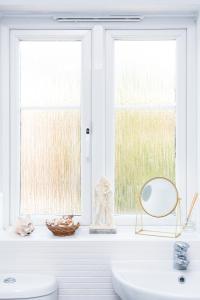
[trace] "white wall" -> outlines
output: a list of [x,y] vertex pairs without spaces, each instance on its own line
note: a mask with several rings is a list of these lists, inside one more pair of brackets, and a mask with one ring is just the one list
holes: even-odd
[[[197,58],[197,71],[196,73],[197,77],[196,81],[197,93],[197,138],[198,136],[197,145],[197,172],[198,184],[197,182],[198,187],[198,191],[199,193],[200,183],[200,87],[199,83],[200,75],[200,14],[198,15],[196,26],[196,31],[197,37],[196,35],[197,42],[196,47],[197,45],[197,52],[196,50]],[[197,228],[200,233],[200,215],[198,212],[197,217]],[[200,211],[200,204],[198,207],[198,211]]]
[[[0,240],[0,273],[26,272],[47,273],[55,274],[59,283],[59,300],[119,300],[119,296],[116,296],[112,288],[111,277],[111,260],[128,259],[165,259],[167,260],[172,258],[174,240],[169,239],[157,238],[134,237],[131,232],[129,236],[123,240],[122,236],[98,237],[91,235],[88,239],[82,240],[78,238],[48,238],[43,241],[38,239],[38,241],[24,238],[5,240]],[[200,243],[199,237],[195,240],[191,241],[190,253],[191,259],[200,259]]]
[[200,8],[199,0],[133,0],[114,0],[116,1],[108,0],[101,0],[97,1],[91,0],[29,0],[0,0],[0,11],[17,11],[21,12],[40,11],[44,12],[48,11],[63,12],[91,12],[95,13],[114,12],[121,13],[125,12],[130,13],[140,13],[144,12],[161,13],[169,13],[167,12],[176,13],[193,13]]

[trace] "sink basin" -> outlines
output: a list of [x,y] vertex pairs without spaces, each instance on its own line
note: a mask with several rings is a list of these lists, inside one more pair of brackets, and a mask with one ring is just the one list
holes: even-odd
[[162,261],[125,261],[113,262],[112,267],[112,279],[115,292],[120,296],[122,300],[200,300],[200,261],[192,261],[187,271],[183,271],[173,270],[173,261]]

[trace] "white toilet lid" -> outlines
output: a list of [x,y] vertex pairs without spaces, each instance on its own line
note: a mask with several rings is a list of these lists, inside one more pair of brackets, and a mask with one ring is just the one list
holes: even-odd
[[57,285],[55,277],[47,275],[27,274],[22,273],[24,274],[0,274],[0,300],[3,299],[29,298],[36,297],[44,296],[52,293],[57,290]]

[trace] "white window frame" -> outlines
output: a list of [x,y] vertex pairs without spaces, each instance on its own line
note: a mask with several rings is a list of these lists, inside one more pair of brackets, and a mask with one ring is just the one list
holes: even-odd
[[[107,47],[107,84],[107,109],[106,126],[107,130],[106,145],[106,174],[110,179],[114,187],[114,156],[115,158],[114,135],[115,128],[114,121],[114,114],[115,110],[114,106],[114,76],[113,72],[114,68],[114,42],[117,40],[133,41],[142,40],[175,40],[177,47],[177,75],[176,98],[176,170],[178,171],[176,174],[176,183],[181,198],[186,200],[187,186],[186,174],[187,168],[187,138],[185,133],[187,126],[187,112],[186,108],[187,102],[187,85],[186,83],[187,79],[186,68],[187,60],[186,55],[187,51],[186,34],[186,30],[130,30],[129,31],[123,30],[111,30],[107,31],[106,41]],[[186,201],[183,201],[182,210],[182,214],[185,219],[186,216],[187,209],[186,206]],[[123,223],[124,215],[116,216],[116,218],[118,223]],[[126,219],[131,218],[131,216],[125,216]]]
[[[13,224],[19,215],[20,211],[20,95],[19,88],[20,84],[19,71],[19,45],[20,41],[82,41],[82,73],[80,109],[81,113],[81,212],[82,212],[80,216],[76,216],[76,219],[82,223],[89,224],[91,207],[90,209],[90,189],[89,189],[91,177],[91,160],[89,156],[90,149],[90,141],[86,136],[86,128],[90,128],[91,124],[91,95],[90,97],[91,86],[91,33],[87,30],[11,30],[10,35],[10,116],[10,180],[10,203],[11,207],[10,216],[10,223]],[[44,224],[44,220],[53,217],[48,215],[32,215],[32,218],[36,225]],[[39,105],[38,107],[34,107],[34,109],[43,109]],[[70,109],[66,106],[61,109]],[[54,109],[60,109],[60,107],[54,107]],[[44,110],[48,110],[46,106]]]
[[[188,210],[193,193],[197,191],[197,123],[196,114],[197,110],[196,95],[196,67],[195,45],[196,41],[195,36],[195,21],[191,18],[178,18],[174,17],[164,18],[160,17],[150,18],[146,18],[141,22],[136,23],[128,22],[115,22],[97,23],[93,22],[73,23],[59,23],[48,17],[41,17],[29,18],[29,23],[25,17],[12,17],[4,18],[0,24],[1,33],[0,38],[0,83],[1,113],[0,126],[1,124],[0,153],[0,160],[2,168],[0,174],[1,188],[4,198],[4,225],[5,227],[14,222],[17,216],[18,207],[14,201],[11,201],[11,178],[16,170],[11,170],[11,152],[10,135],[11,131],[10,122],[10,102],[14,93],[11,83],[13,79],[12,75],[13,71],[10,67],[11,56],[9,54],[11,42],[10,35],[13,30],[22,31],[28,36],[30,31],[58,31],[63,30],[75,32],[76,31],[92,33],[91,42],[87,43],[88,52],[92,58],[92,63],[87,64],[87,73],[88,81],[92,85],[85,87],[84,92],[92,102],[91,110],[92,122],[88,121],[83,128],[88,127],[92,129],[91,150],[91,171],[89,167],[87,176],[91,183],[83,187],[88,197],[84,202],[84,209],[85,213],[81,219],[81,225],[89,225],[92,220],[91,211],[92,209],[91,204],[94,193],[95,186],[100,176],[105,175],[113,181],[112,168],[108,161],[111,154],[111,144],[108,146],[112,139],[112,125],[107,127],[109,116],[112,116],[111,102],[110,101],[112,93],[108,86],[108,79],[112,68],[110,63],[108,69],[106,66],[109,53],[109,47],[106,47],[106,40],[110,34],[118,34],[127,31],[127,35],[132,31],[138,30],[142,31],[168,31],[172,33],[185,31],[186,35],[187,74],[186,91],[187,102],[186,131],[187,138],[186,145],[186,177],[182,183],[184,193],[179,189],[180,196],[186,204]],[[131,225],[135,223],[135,219],[132,214],[131,216],[116,216],[116,223],[119,225]]]

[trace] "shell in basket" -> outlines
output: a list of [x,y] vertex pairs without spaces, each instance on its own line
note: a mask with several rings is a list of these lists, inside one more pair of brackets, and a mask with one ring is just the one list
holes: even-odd
[[73,235],[78,228],[79,228],[80,224],[78,223],[75,225],[73,221],[73,216],[64,216],[60,218],[56,218],[52,220],[47,220],[46,223],[47,228],[55,235],[58,236],[68,236]]

